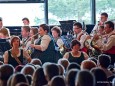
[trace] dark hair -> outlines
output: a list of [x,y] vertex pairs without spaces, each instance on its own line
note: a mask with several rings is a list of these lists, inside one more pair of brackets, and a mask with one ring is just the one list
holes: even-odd
[[62,31],[60,27],[56,26],[55,26],[50,30],[53,31],[53,30],[55,31],[59,34],[57,35],[60,36],[62,35]]
[[0,70],[0,79],[4,81],[5,80],[6,82],[9,78],[14,72],[14,67],[12,65],[8,64],[3,64],[5,65],[1,65]]
[[108,14],[106,12],[104,12],[102,13],[100,14],[103,15],[106,17],[108,17]]
[[109,56],[105,54],[102,54],[98,56],[98,60],[100,65],[105,68],[106,68],[110,65],[111,59],[110,61],[110,56]]
[[107,82],[108,80],[107,81],[107,76],[105,72],[103,71],[105,70],[101,70],[103,69],[96,67],[98,68],[93,68],[92,67],[91,72],[95,77],[95,81],[99,83],[95,83],[97,84],[94,86],[109,86],[107,84],[109,83],[100,83],[103,82]]
[[108,21],[104,23],[109,25],[109,28],[113,28],[111,29],[114,30],[114,23],[112,21]]
[[73,48],[73,46],[77,45],[81,46],[80,42],[78,40],[74,39],[75,40],[72,40],[71,44],[71,48]]
[[28,18],[26,17],[25,16],[22,20],[22,21],[26,20],[26,21],[30,22]]
[[51,80],[51,85],[49,86],[66,86],[66,84],[64,78],[61,76],[54,76]]
[[68,71],[72,69],[76,69],[80,70],[80,65],[77,63],[73,62],[69,64],[67,68],[67,72]]
[[95,86],[95,77],[94,76],[90,71],[86,70],[83,70],[78,72],[75,82],[76,80],[75,84],[76,82],[76,86]]
[[75,86],[75,80],[77,73],[81,70],[76,69],[72,69],[68,71],[65,79],[66,79],[67,85],[70,86]]
[[33,81],[32,86],[42,86],[48,83],[47,82],[47,81],[44,74],[43,68],[37,68],[33,75],[34,79],[33,77]]
[[72,25],[75,26],[79,26],[77,27],[82,28],[82,24],[80,22],[76,22]]
[[17,36],[13,36],[11,39],[10,43],[13,48],[13,44],[14,40],[17,40],[18,38],[19,42],[19,47],[20,45],[20,38]]
[[49,32],[49,26],[46,24],[42,24],[38,27],[42,27],[44,31],[46,30],[48,34]]

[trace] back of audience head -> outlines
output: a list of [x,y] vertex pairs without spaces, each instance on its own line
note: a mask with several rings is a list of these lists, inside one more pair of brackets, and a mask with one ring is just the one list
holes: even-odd
[[32,75],[33,75],[34,71],[35,71],[35,67],[34,67],[31,65],[27,65],[29,64],[26,65],[22,68],[21,73],[26,74],[24,75],[29,75],[27,74]]
[[80,65],[74,62],[72,62],[68,65],[67,70],[68,71],[72,69],[76,69],[80,70]]
[[64,78],[61,76],[55,76],[51,79],[50,86],[66,86],[66,84]]
[[58,60],[58,64],[61,64],[64,68],[66,70],[69,64],[70,64],[68,60],[63,58]]
[[32,79],[33,83],[32,81],[32,86],[42,86],[47,84],[47,81],[44,74],[43,68],[37,68],[33,75],[33,81]]
[[5,81],[7,81],[9,78],[14,72],[14,67],[12,65],[8,64],[3,64],[5,65],[1,65],[0,70],[0,80]]
[[105,54],[102,54],[98,56],[98,65],[104,68],[108,68],[108,67],[110,64],[111,60],[110,59],[111,57]]
[[75,86],[95,86],[95,80],[94,75],[87,70],[81,70],[83,71],[79,71],[76,78],[75,82]]
[[32,76],[30,75],[26,75],[27,80],[29,84],[30,86],[32,81]]
[[90,70],[95,67],[96,67],[96,66],[95,62],[94,62],[90,60],[84,60],[83,62],[82,60],[81,66],[81,70],[88,69],[86,70]]
[[35,58],[33,59],[32,59],[30,63],[35,65],[39,65],[42,66],[42,63],[40,59]]
[[59,64],[56,65],[59,67],[59,75],[62,75],[63,76],[65,72],[65,70],[63,66]]
[[93,73],[95,77],[96,82],[96,86],[108,86],[108,83],[106,83],[107,81],[107,75],[106,74],[102,69],[98,68],[93,68],[91,71],[91,73]]
[[94,61],[97,66],[97,59],[95,57],[91,57],[87,59],[90,60]]
[[11,86],[16,86],[16,84],[23,82],[27,83],[28,85],[29,83],[27,79],[24,74],[18,73],[14,74],[13,75],[11,81]]
[[43,69],[44,69],[44,73],[47,80],[48,81],[49,81],[55,76],[59,75],[59,69],[57,65],[53,63],[49,63],[51,64],[47,64]]
[[23,65],[19,65],[15,67],[15,72],[21,72],[21,71],[24,66]]
[[75,80],[76,76],[79,71],[78,69],[72,69],[68,71],[65,78],[66,80],[66,82],[67,86],[75,86]]

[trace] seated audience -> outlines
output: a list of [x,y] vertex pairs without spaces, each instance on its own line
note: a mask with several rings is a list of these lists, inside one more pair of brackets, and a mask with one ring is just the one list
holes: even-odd
[[81,70],[87,69],[85,70],[90,70],[98,65],[94,64],[96,63],[90,60],[84,60],[83,62],[82,60],[81,66]]
[[78,69],[72,69],[68,71],[65,77],[67,86],[75,86],[75,80],[76,76],[79,71]]
[[51,79],[50,86],[66,86],[66,84],[64,78],[61,76],[55,76]]
[[32,82],[33,80],[32,85],[33,86],[42,86],[47,84],[47,81],[44,74],[43,68],[37,68],[33,75]]
[[96,84],[95,79],[95,78],[93,74],[86,70],[81,70],[83,71],[79,71],[76,77],[75,82],[75,86],[95,86],[95,82]]
[[107,75],[106,74],[102,69],[98,68],[93,68],[91,71],[91,73],[95,76],[96,84],[95,86],[110,86],[108,80],[107,79]]
[[28,80],[27,79],[24,74],[18,73],[14,74],[12,76],[11,82],[11,86],[16,86],[16,84],[23,82],[29,84]]
[[107,78],[114,75],[113,74],[109,69],[108,71],[108,68],[111,62],[111,57],[105,54],[102,54],[98,56],[98,66],[106,73],[107,77]]
[[84,52],[80,51],[80,46],[81,46],[80,42],[76,40],[72,40],[71,45],[71,49],[73,49],[69,52],[65,53],[66,54],[62,57],[68,59],[70,63],[71,62],[75,62],[79,64],[80,66],[81,64],[81,62],[86,59],[88,59],[88,55]]
[[17,65],[21,65],[24,64],[23,61],[25,57],[27,61],[30,62],[31,60],[31,58],[25,50],[21,49],[20,48],[20,38],[17,36],[15,36],[11,38],[11,44],[12,48],[4,53],[3,57],[4,59],[4,64],[10,64],[14,66],[15,68]]
[[14,72],[14,67],[11,65],[5,64],[1,66],[0,69],[0,86],[7,86],[7,82],[10,76],[12,76],[12,75]]

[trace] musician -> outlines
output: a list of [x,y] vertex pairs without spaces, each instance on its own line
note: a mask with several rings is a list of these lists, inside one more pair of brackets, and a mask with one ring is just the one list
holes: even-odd
[[30,24],[30,22],[28,18],[26,17],[25,16],[22,20],[22,21],[24,25],[25,26],[29,26]]
[[30,31],[30,27],[28,26],[22,26],[21,30],[22,40],[22,48],[26,48],[27,43],[29,39]]
[[86,51],[88,50],[84,49],[84,44],[85,40],[87,40],[89,36],[89,34],[88,36],[86,32],[82,30],[82,24],[80,22],[76,22],[75,24],[74,22],[73,29],[74,35],[74,39],[76,39],[80,41],[81,45],[80,49],[84,51],[84,52],[88,52]]
[[66,54],[62,57],[68,59],[69,62],[75,62],[79,64],[80,65],[83,60],[88,59],[88,55],[84,52],[80,51],[80,47],[81,45],[79,41],[74,39],[73,41],[72,39],[71,46],[71,51],[66,53],[64,53]]
[[25,49],[28,50],[30,48],[30,44],[35,44],[36,40],[37,42],[38,36],[38,28],[36,27],[31,27],[30,31],[30,35],[28,41],[27,39],[27,44]]
[[104,13],[101,13],[100,20],[98,23],[98,24],[95,25],[92,31],[97,31],[98,30],[98,26],[103,26],[105,22],[106,22],[108,18],[108,14],[106,12],[102,12]]
[[32,58],[38,58],[43,62],[41,63],[50,62],[56,62],[55,49],[54,42],[52,38],[49,34],[49,26],[46,24],[41,24],[39,27],[38,32],[40,36],[38,40],[37,40],[35,44],[31,44],[30,46],[35,49],[34,50],[34,51],[31,55]]
[[54,38],[55,46],[56,50],[60,51],[58,50],[64,47],[64,43],[61,37],[62,31],[60,27],[56,26],[54,26],[51,30],[53,38]]
[[29,53],[26,53],[26,51],[22,49],[20,49],[20,38],[17,36],[15,36],[11,38],[11,44],[12,48],[4,53],[3,57],[4,59],[4,63],[6,64],[10,64],[14,66],[15,67],[18,65],[23,65],[24,57],[29,63],[31,61],[31,57],[27,54]]
[[115,38],[114,27],[114,23],[110,21],[107,21],[106,23],[105,21],[104,28],[106,35],[104,35],[102,39],[102,43],[100,43],[100,47],[99,47],[103,52],[104,53],[111,56],[111,64],[113,65],[115,61],[115,40],[114,42]]

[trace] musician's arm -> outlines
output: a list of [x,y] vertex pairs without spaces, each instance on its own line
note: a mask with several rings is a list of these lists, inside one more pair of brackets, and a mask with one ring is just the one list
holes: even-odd
[[87,53],[83,52],[85,59],[88,59],[89,55],[88,57]]
[[50,36],[46,35],[42,37],[41,44],[39,45],[31,44],[30,46],[33,48],[37,49],[41,51],[45,51],[48,47],[49,44],[51,40]]
[[115,40],[114,42],[115,38],[115,35],[111,35],[113,36],[110,36],[107,43],[106,44],[102,44],[101,50],[102,49],[104,51],[106,51],[112,48],[112,46],[115,46]]

